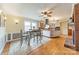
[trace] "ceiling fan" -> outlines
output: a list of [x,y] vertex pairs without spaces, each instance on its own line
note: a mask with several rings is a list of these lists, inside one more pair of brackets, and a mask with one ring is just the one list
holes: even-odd
[[51,17],[53,12],[54,11],[44,11],[40,13],[42,14],[40,15],[44,16]]
[[53,11],[54,10],[56,10],[54,9],[58,6],[57,5],[47,10],[45,10],[41,12],[41,16],[44,17],[42,16],[52,17]]

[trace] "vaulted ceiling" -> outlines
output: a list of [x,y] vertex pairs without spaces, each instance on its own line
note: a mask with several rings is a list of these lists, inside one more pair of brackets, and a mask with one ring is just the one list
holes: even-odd
[[52,10],[53,12],[52,16],[55,17],[71,17],[72,12],[72,8],[73,4],[69,3],[2,3],[1,5],[0,3],[0,8],[6,13],[14,15],[26,17],[31,18],[36,20],[40,20],[41,19],[40,15],[41,17],[41,11],[43,11],[43,10],[52,8],[55,10]]

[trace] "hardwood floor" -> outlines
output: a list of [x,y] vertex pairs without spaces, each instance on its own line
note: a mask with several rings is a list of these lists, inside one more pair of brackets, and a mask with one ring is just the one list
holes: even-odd
[[10,47],[10,43],[6,43],[6,44],[3,50],[2,54],[6,54],[7,55]]
[[68,48],[64,47],[65,39],[64,35],[63,37],[57,38],[50,38],[51,40],[47,43],[34,50],[29,53],[29,55],[53,55],[51,54],[56,55],[68,55],[79,54],[77,52]]
[[[65,39],[65,37],[63,36],[56,38],[46,38],[48,39],[42,38],[45,40],[49,39],[49,41],[45,42],[47,43],[42,44],[36,48],[31,50],[29,53],[28,52],[27,54],[24,49],[21,53],[26,53],[24,54],[21,55],[72,55],[79,54],[79,52],[77,51],[75,51],[71,49],[64,47]],[[10,44],[6,44],[6,45],[3,51],[3,54],[7,54],[9,52],[8,49],[9,51],[12,46],[11,43]],[[18,52],[17,52],[18,54],[20,53]],[[16,42],[15,43],[16,45]],[[11,46],[11,47],[10,48],[10,46]],[[23,49],[23,48],[22,47],[22,49]]]

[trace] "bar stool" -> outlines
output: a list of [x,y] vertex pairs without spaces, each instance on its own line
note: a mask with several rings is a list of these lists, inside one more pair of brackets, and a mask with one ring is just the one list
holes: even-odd
[[[39,40],[40,42],[41,43],[42,38],[42,34],[41,30],[38,30],[37,33],[37,44]],[[39,39],[38,40],[38,38],[39,38]]]
[[28,31],[26,34],[26,39],[25,39],[27,43],[28,46],[30,46],[31,36],[30,38],[30,33]]
[[21,43],[20,48],[21,48],[23,41],[23,34],[22,30],[20,30],[21,40],[20,41],[20,45]]
[[[36,32],[35,30],[33,36],[34,34],[34,41],[37,40],[37,45],[40,40],[40,43],[42,39],[42,35],[40,30],[36,30]],[[35,38],[36,38],[36,39],[35,40]],[[40,38],[40,39],[39,40],[39,38]]]
[[28,32],[23,33],[21,29],[20,34],[21,32],[21,38],[20,45],[21,43],[20,48],[22,46],[24,38],[25,38],[25,40],[28,46],[30,46],[30,36]]

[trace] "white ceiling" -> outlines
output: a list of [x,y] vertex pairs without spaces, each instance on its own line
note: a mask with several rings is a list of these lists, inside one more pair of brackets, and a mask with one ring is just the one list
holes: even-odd
[[[41,16],[41,11],[45,10],[46,8],[50,9],[48,8],[54,8],[53,13],[53,17],[70,17],[72,12],[72,5],[74,4],[68,3],[56,3],[58,4],[54,3],[5,3],[3,4],[4,3],[0,4],[0,8],[5,12],[9,14],[17,15],[18,16],[22,16],[30,18],[37,20],[40,20],[41,19],[40,14]],[[57,6],[56,7],[56,8],[53,7]]]

